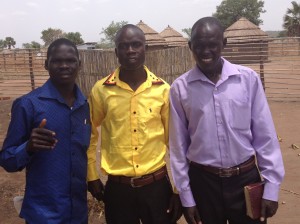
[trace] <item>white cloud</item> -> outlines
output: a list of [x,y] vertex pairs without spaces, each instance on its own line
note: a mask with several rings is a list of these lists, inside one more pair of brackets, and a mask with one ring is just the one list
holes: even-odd
[[24,11],[17,10],[17,11],[12,12],[12,15],[15,16],[24,16],[28,15],[28,12]]
[[38,8],[39,6],[37,3],[33,2],[27,2],[26,4],[31,7],[34,8]]
[[96,2],[101,4],[102,3],[110,2],[110,0],[95,0]]
[[74,2],[79,3],[89,3],[89,0],[74,0]]
[[81,12],[85,11],[83,7],[77,6],[69,8],[63,8],[59,11],[64,12],[72,12],[70,13],[75,12]]

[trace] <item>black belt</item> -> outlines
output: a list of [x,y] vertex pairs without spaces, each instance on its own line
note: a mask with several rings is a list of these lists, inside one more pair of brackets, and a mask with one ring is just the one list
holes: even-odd
[[133,187],[141,187],[150,184],[167,176],[167,170],[166,166],[163,167],[153,173],[141,176],[133,177],[122,176],[112,175],[108,175],[108,180],[119,183],[131,185]]
[[255,160],[255,156],[251,156],[248,160],[236,166],[228,168],[222,168],[210,166],[199,164],[195,162],[191,161],[190,164],[191,165],[202,170],[219,176],[220,177],[229,177],[241,174],[250,170],[256,166]]

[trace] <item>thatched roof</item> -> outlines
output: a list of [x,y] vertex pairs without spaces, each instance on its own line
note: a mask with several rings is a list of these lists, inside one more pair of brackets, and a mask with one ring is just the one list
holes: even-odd
[[187,44],[187,39],[185,38],[178,32],[168,25],[160,34],[166,41],[168,45],[169,46],[173,47],[178,46],[182,46]]
[[165,39],[158,34],[158,32],[157,32],[146,24],[141,20],[140,21],[137,25],[140,29],[144,32],[146,40],[146,45],[151,46],[163,46],[163,47],[167,45]]
[[233,42],[247,40],[251,39],[260,40],[265,39],[269,36],[257,26],[245,18],[243,17],[237,21],[226,29],[224,35],[228,40],[228,42]]

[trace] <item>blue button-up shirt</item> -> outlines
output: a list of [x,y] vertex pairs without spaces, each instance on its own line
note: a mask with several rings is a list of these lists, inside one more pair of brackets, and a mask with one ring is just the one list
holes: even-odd
[[220,79],[216,84],[210,81],[200,70],[197,66],[181,76],[172,84],[170,94],[170,109],[171,113],[170,126],[170,146],[171,166],[175,184],[179,192],[183,206],[188,207],[194,206],[195,202],[190,188],[188,172],[189,168],[189,161],[193,161],[200,164],[226,168],[235,166],[245,161],[255,154],[257,158],[259,168],[266,183],[263,198],[275,201],[279,200],[278,199],[279,188],[284,176],[284,170],[281,152],[271,114],[259,76],[252,70],[246,67],[232,64],[224,59],[222,59],[224,63]]
[[[87,186],[86,182],[87,166],[87,157],[86,152],[89,144],[90,134],[89,109],[87,100],[76,85],[76,100],[72,108],[67,105],[62,97],[49,79],[42,87],[35,90],[30,93],[15,100],[12,107],[12,117],[0,156],[0,163],[3,168],[10,172],[19,171],[26,167],[26,186],[24,198],[20,216],[32,224],[38,223],[39,224],[47,223],[48,224],[87,223]],[[44,118],[48,120],[45,128],[55,132],[58,141],[54,149],[50,151],[42,151],[29,155],[26,150],[26,145],[29,139],[32,129],[37,127]]]

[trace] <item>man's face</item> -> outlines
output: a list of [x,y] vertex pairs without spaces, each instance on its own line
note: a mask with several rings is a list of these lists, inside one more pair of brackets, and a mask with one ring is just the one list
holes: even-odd
[[66,45],[63,44],[52,49],[49,57],[45,62],[45,66],[46,70],[48,70],[50,77],[53,82],[58,85],[67,84],[71,84],[75,83],[75,80],[77,76],[80,66],[80,61],[77,55],[75,50],[72,46]]
[[223,33],[217,26],[205,24],[199,26],[194,30],[192,34],[191,41],[189,42],[189,46],[193,54],[195,60],[198,66],[201,70],[203,72],[207,75],[212,75],[215,71],[217,66],[222,61],[220,59],[222,50],[224,45]]
[[129,28],[125,30],[119,35],[117,42],[116,40],[116,46],[115,50],[116,56],[117,56],[122,69],[131,70],[135,70],[143,66],[145,59],[145,38],[143,34],[137,30],[133,28]]

